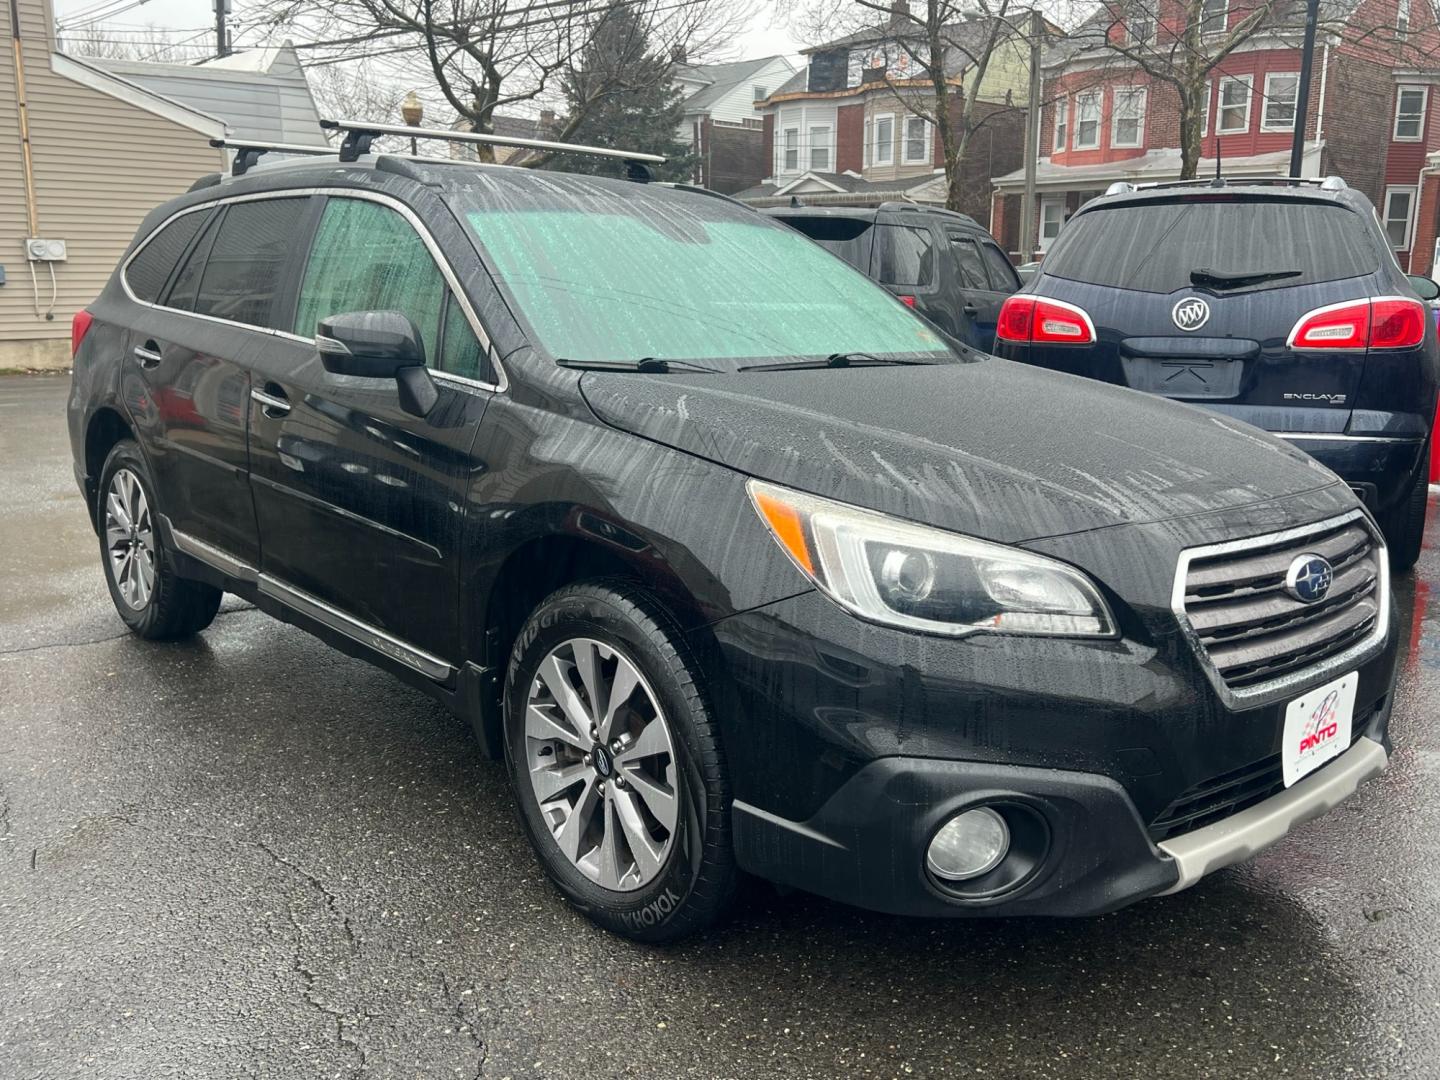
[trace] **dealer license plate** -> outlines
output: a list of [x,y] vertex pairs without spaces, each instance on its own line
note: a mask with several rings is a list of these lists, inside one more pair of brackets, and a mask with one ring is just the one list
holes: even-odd
[[1288,788],[1308,774],[1342,753],[1350,747],[1358,673],[1352,672],[1334,681],[1313,689],[1288,704],[1285,717],[1282,747],[1283,783]]

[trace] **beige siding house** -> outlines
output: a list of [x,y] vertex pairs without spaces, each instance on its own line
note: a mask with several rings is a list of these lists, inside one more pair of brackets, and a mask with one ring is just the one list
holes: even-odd
[[[157,204],[185,190],[197,177],[224,167],[224,154],[207,143],[226,134],[222,121],[152,93],[93,64],[63,55],[55,50],[50,0],[0,0],[4,45],[0,58],[0,262],[6,279],[0,287],[0,368],[69,367],[70,318],[100,291],[144,215]],[[65,242],[64,261],[30,261],[26,242],[35,238]]]

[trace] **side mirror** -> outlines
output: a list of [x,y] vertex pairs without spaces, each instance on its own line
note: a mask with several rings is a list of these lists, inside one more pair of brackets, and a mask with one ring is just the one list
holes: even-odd
[[398,311],[368,311],[336,314],[320,321],[316,335],[316,345],[325,369],[332,374],[378,379],[395,379],[401,406],[406,412],[422,417],[428,415],[438,400],[438,391],[425,366],[425,352],[420,332],[411,319]]
[[1430,278],[1419,275],[1406,275],[1409,281],[1419,298],[1427,302],[1440,298],[1440,284]]

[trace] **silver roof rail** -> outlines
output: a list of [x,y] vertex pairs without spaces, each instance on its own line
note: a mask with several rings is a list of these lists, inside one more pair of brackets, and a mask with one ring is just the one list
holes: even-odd
[[311,144],[295,144],[273,143],[215,138],[208,141],[212,147],[235,151],[231,175],[237,177],[243,175],[256,164],[261,156],[268,153],[279,153],[309,156],[325,156],[334,155],[339,152],[333,147],[324,147]]
[[375,139],[386,136],[513,147],[551,153],[575,154],[619,159],[627,162],[630,179],[647,180],[651,178],[646,165],[665,164],[666,158],[659,155],[618,149],[479,133],[415,127],[355,120],[323,120],[319,122],[322,128],[343,133],[344,137],[339,150],[339,161],[350,162],[371,151],[371,144]]
[[1188,187],[1213,187],[1271,185],[1281,186],[1312,185],[1327,191],[1347,190],[1348,186],[1342,178],[1336,175],[1325,177],[1257,176],[1246,176],[1182,180],[1133,183],[1125,181],[1118,181],[1111,184],[1104,194],[1111,195],[1138,191]]

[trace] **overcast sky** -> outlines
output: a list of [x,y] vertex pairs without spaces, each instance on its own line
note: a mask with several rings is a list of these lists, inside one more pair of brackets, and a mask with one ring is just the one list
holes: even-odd
[[[214,24],[213,4],[204,0],[142,0],[139,5],[106,19],[104,24],[123,33],[142,30],[149,25],[185,36],[198,33],[197,43],[205,40],[201,32]],[[768,26],[763,18],[756,27],[737,39],[733,60],[781,53],[794,54],[799,47],[784,26]],[[63,26],[67,17],[97,6],[101,0],[54,0],[57,21]],[[237,45],[245,45],[243,0],[234,4],[239,29],[235,36]],[[135,0],[113,0],[117,6]]]

